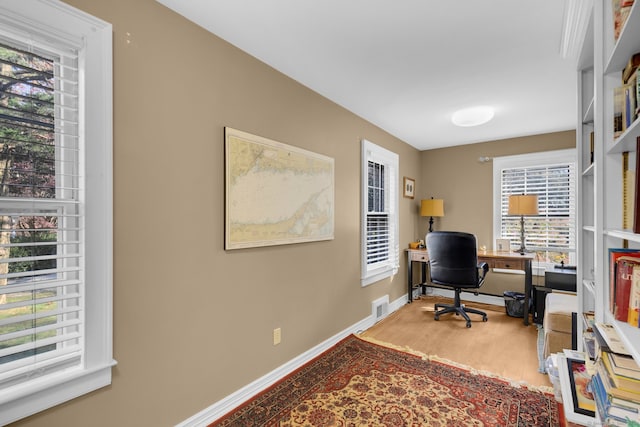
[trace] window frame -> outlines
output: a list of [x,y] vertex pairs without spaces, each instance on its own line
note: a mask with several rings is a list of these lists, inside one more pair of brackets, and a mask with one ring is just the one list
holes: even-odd
[[[361,190],[361,286],[367,286],[373,283],[395,275],[399,267],[399,220],[398,216],[399,202],[399,155],[394,153],[363,138],[362,143]],[[368,164],[370,160],[384,165],[386,170],[385,174],[386,178],[383,192],[388,196],[386,205],[387,213],[389,217],[389,240],[387,247],[389,256],[386,261],[371,265],[367,263],[368,257],[368,237],[367,233],[368,207]]]
[[0,424],[5,425],[111,384],[112,368],[116,363],[113,357],[113,251],[112,109],[112,28],[110,24],[56,0],[4,0],[0,5],[0,33],[10,38],[32,40],[36,43],[57,47],[74,46],[78,47],[79,76],[80,154],[77,166],[84,170],[80,201],[85,226],[83,239],[85,264],[84,272],[84,339],[81,365],[77,367],[52,373],[0,389]]
[[[518,155],[497,157],[493,158],[493,234],[494,240],[502,238],[501,233],[501,224],[502,218],[501,214],[502,186],[502,170],[514,168],[541,167],[569,163],[574,165],[574,175],[573,179],[574,193],[573,241],[574,247],[569,249],[569,259],[567,264],[575,265],[576,261],[576,229],[578,210],[577,201],[577,154],[575,149],[563,149],[557,150],[524,154]],[[537,262],[534,269],[534,274],[543,275],[545,271],[553,267],[553,263]],[[518,248],[520,243],[518,240]]]

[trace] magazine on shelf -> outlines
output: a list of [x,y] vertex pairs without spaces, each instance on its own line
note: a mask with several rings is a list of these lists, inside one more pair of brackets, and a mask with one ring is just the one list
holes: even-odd
[[627,355],[631,355],[620,338],[618,334],[613,325],[603,323],[595,322],[595,328],[602,337],[610,351],[619,354]]
[[609,353],[608,356],[611,362],[612,367],[616,373],[620,375],[624,375],[632,377],[640,378],[640,367],[633,357],[621,355],[613,353]]

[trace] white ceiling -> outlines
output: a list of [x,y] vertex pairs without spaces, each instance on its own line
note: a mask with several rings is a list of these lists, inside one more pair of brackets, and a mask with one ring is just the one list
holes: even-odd
[[[574,129],[576,121],[576,60],[560,55],[566,0],[199,0],[157,0],[166,6],[297,81],[420,150]],[[449,119],[455,110],[479,105],[495,106],[496,117],[487,124],[470,128],[458,128]]]

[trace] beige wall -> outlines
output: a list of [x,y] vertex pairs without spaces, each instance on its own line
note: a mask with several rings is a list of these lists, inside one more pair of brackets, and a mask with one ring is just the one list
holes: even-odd
[[[421,155],[421,172],[418,193],[419,198],[444,198],[445,216],[440,218],[434,218],[434,229],[467,231],[476,234],[479,245],[485,245],[490,249],[494,247],[493,236],[493,162],[480,163],[479,157],[496,157],[571,148],[575,148],[575,131],[566,131],[454,147],[423,151]],[[506,274],[490,273],[482,289],[483,293],[501,296],[505,290],[523,291],[523,277]],[[420,230],[428,230],[428,221],[424,218],[419,218]],[[534,277],[534,284],[543,285],[544,281],[542,277]]]
[[[177,424],[369,315],[371,301],[387,293],[393,301],[405,293],[406,270],[404,259],[396,277],[364,288],[360,287],[360,141],[363,137],[400,154],[400,175],[417,178],[418,197],[414,200],[400,198],[400,240],[402,247],[427,229],[416,213],[420,197],[432,195],[445,197],[446,215],[437,228],[460,228],[462,223],[486,241],[490,235],[490,165],[477,165],[477,155],[512,154],[506,141],[475,146],[420,152],[240,51],[151,0],[65,0],[72,5],[114,24],[114,202],[115,206],[114,349],[117,362],[112,385],[19,422],[15,426],[165,426]],[[224,252],[223,247],[224,204],[223,171],[223,126],[228,126],[297,146],[335,158],[335,239],[330,241]],[[272,329],[282,327],[282,345],[272,346]],[[531,151],[529,145],[540,146],[535,138],[522,141],[516,152]],[[474,178],[470,181],[459,174],[461,170]]]
[[[395,278],[363,288],[360,284],[360,140],[364,138],[400,154],[400,176],[418,177],[420,156],[418,151],[189,22],[153,0],[67,0],[71,4],[114,25],[114,202],[115,206],[114,289],[114,352],[118,363],[111,386],[17,423],[22,426],[173,426],[371,314],[371,301],[387,293],[393,301],[405,293],[406,265]],[[335,158],[335,239],[330,241],[224,252],[223,247],[224,213],[223,126],[229,126]],[[411,241],[416,220],[414,201],[400,199],[400,241]],[[272,346],[272,329],[282,327],[282,344]]]

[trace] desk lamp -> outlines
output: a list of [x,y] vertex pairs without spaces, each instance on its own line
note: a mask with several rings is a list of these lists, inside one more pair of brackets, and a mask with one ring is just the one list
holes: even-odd
[[525,194],[519,195],[509,195],[508,215],[520,216],[520,226],[521,228],[520,233],[521,245],[518,251],[523,255],[527,251],[525,245],[524,222],[524,216],[538,215],[538,196],[534,194],[525,195]]
[[434,200],[432,196],[431,199],[421,200],[421,204],[420,215],[424,217],[430,217],[429,224],[429,232],[433,231],[432,227],[433,223],[433,217],[444,217],[443,199],[435,199]]

